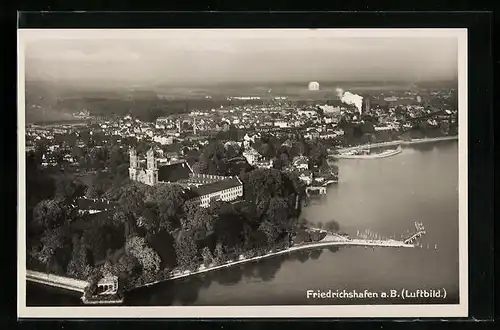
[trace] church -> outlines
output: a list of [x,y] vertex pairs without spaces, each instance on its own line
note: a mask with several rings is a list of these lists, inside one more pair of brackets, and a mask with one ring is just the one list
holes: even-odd
[[166,184],[173,183],[181,185],[190,196],[191,199],[198,202],[201,207],[208,207],[212,201],[219,200],[230,202],[235,201],[243,197],[243,184],[238,177],[201,174],[195,174],[190,166],[186,161],[161,163],[158,162],[152,149],[148,150],[146,154],[146,159],[139,159],[136,149],[131,148],[129,153],[130,159],[130,169],[129,167],[130,180],[140,182],[152,186],[159,184]]
[[153,149],[149,149],[146,154],[146,159],[139,159],[137,152],[135,148],[131,148],[129,152],[130,161],[129,174],[130,180],[141,182],[150,186],[154,186],[160,183],[171,183],[189,179],[193,173],[192,169],[188,163],[184,161],[163,164],[158,167],[158,161],[155,157]]

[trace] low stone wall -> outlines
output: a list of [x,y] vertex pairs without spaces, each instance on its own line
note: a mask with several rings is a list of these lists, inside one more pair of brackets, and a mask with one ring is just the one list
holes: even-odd
[[83,293],[85,288],[88,284],[88,282],[81,280],[52,274],[35,271],[27,270],[26,273],[26,280],[29,281],[42,284],[65,289],[73,291],[81,292]]

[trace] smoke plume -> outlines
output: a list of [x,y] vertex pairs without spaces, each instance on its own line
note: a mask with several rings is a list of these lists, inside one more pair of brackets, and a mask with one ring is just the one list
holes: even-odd
[[337,88],[336,91],[338,96],[343,103],[351,105],[355,105],[361,115],[362,111],[363,97],[359,95],[348,92],[350,91],[344,92],[344,90],[340,88]]

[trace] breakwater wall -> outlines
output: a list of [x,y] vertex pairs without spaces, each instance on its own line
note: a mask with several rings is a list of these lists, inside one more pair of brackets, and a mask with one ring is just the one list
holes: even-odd
[[67,277],[41,272],[29,270],[26,270],[26,280],[29,281],[50,286],[83,293],[85,288],[89,283],[85,281]]

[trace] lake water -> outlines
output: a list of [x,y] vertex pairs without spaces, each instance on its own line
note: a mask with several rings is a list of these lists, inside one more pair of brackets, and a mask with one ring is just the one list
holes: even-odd
[[[338,185],[330,187],[326,196],[322,196],[303,210],[303,217],[312,222],[325,222],[334,219],[340,224],[341,230],[355,236],[357,232],[367,229],[387,237],[392,236],[398,238],[414,230],[414,221],[423,222],[427,233],[420,241],[425,248],[408,249],[355,247],[297,252],[287,256],[280,256],[253,263],[164,283],[131,292],[126,299],[126,305],[256,305],[279,304],[347,304],[423,302],[444,303],[458,303],[459,289],[458,260],[458,144],[455,140],[404,148],[402,153],[393,157],[375,160],[342,160],[338,161],[340,181]],[[306,290],[349,290],[378,292],[391,290],[444,289],[447,293],[447,299],[409,301],[393,300],[306,299]],[[28,305],[50,305],[79,304],[79,295],[51,288],[30,284],[27,293]]]

